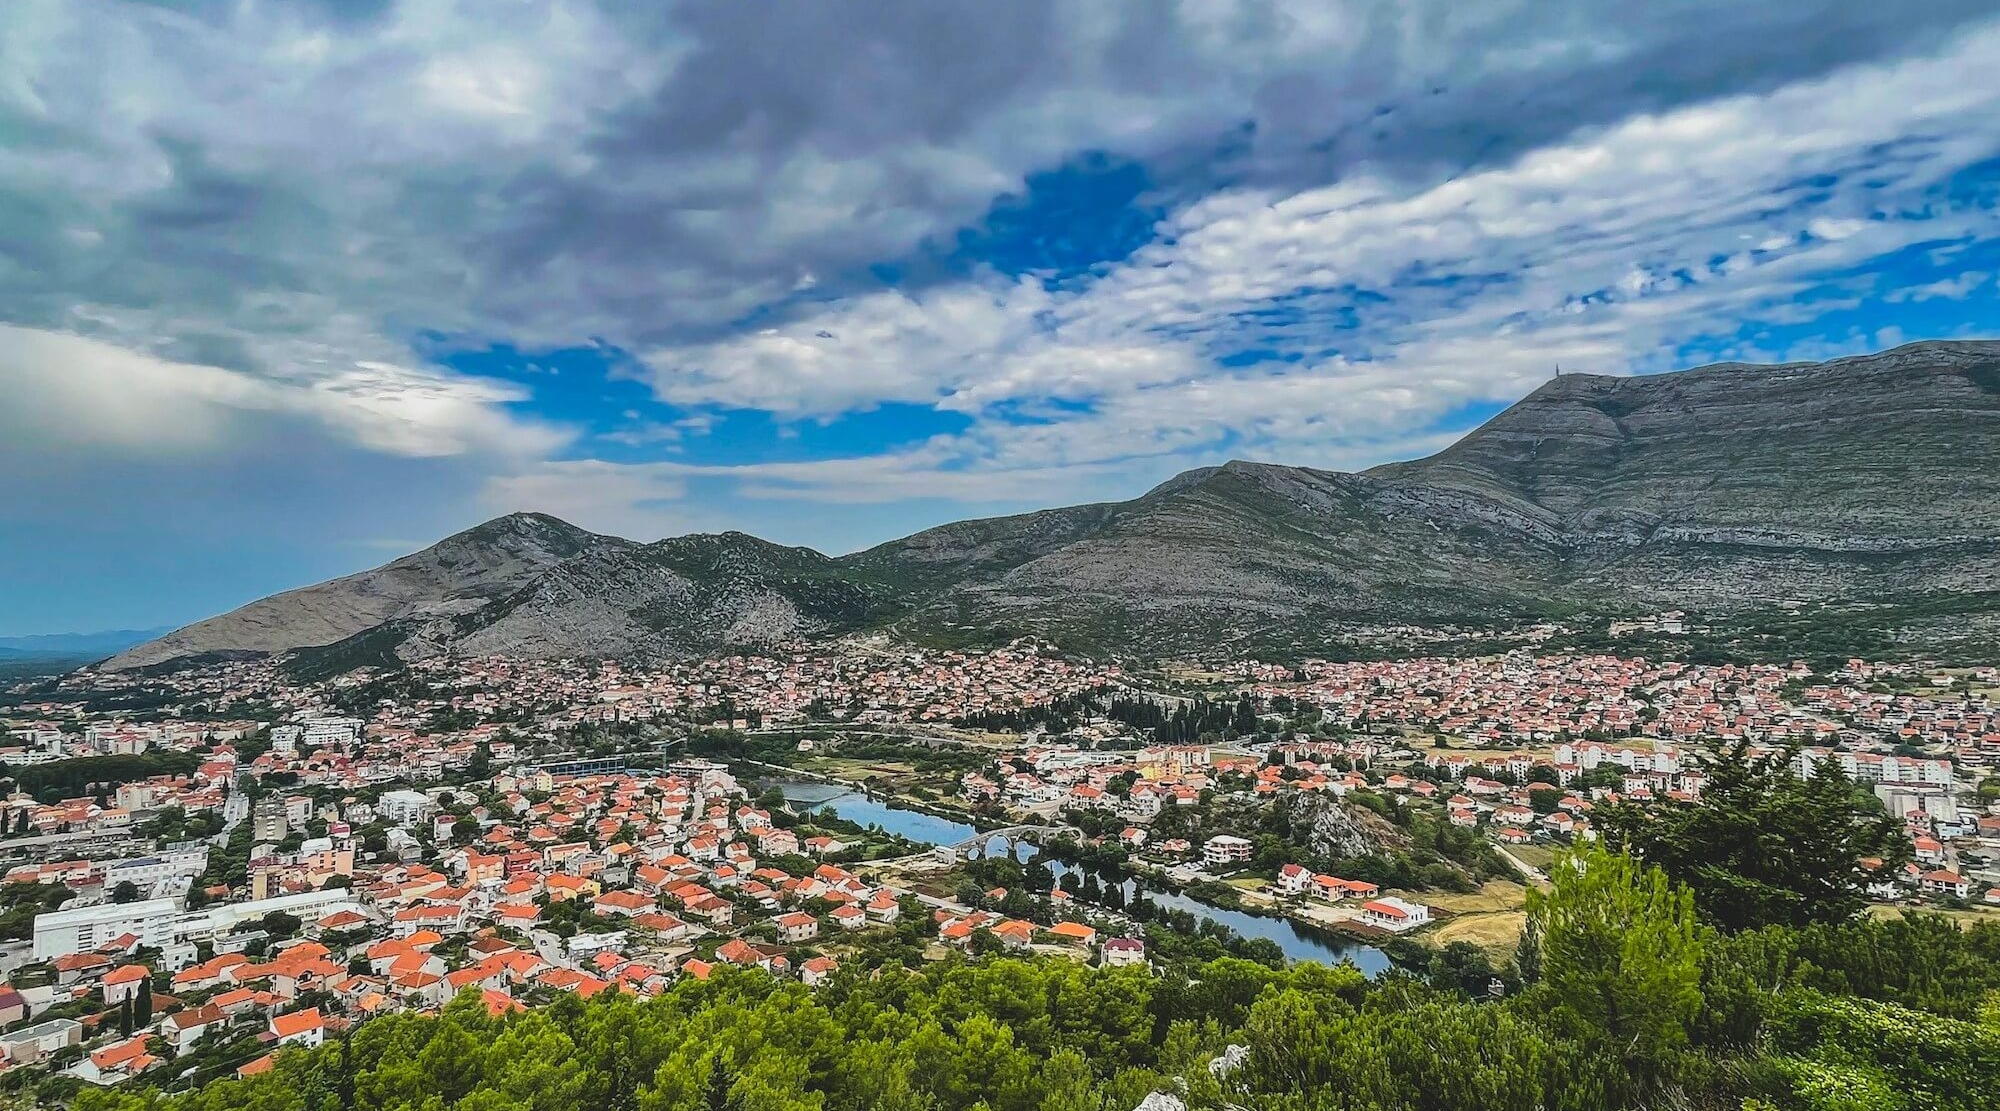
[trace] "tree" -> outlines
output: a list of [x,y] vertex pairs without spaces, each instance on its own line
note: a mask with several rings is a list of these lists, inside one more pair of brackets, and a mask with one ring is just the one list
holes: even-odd
[[139,900],[141,893],[134,881],[122,881],[115,885],[111,893],[111,901],[115,904],[128,904]]
[[1560,856],[1550,869],[1551,888],[1528,891],[1528,933],[1533,939],[1540,975],[1534,1007],[1556,1031],[1618,1061],[1642,1091],[1668,1077],[1689,1040],[1689,1028],[1702,1004],[1700,985],[1703,944],[1692,891],[1629,855],[1592,846]]
[[492,751],[488,741],[481,739],[477,744],[468,765],[467,774],[472,780],[483,781],[492,777]]
[[139,982],[133,1009],[133,1021],[136,1027],[145,1027],[151,1020],[153,1003],[150,983],[150,979]]
[[1731,933],[1768,924],[1802,925],[1850,920],[1868,905],[1867,887],[1875,873],[1863,860],[1877,857],[1881,868],[1892,868],[1908,857],[1908,845],[1895,819],[1858,796],[1851,780],[1831,761],[1820,762],[1808,778],[1791,770],[1798,750],[1753,756],[1744,742],[1701,764],[1707,780],[1697,801],[1668,801],[1643,808],[1629,804],[1605,808],[1596,819],[1606,839],[1692,888],[1704,920]]
[[704,1111],[736,1111],[740,1103],[731,1097],[734,1079],[719,1051],[712,1058],[704,1089],[703,1105]]

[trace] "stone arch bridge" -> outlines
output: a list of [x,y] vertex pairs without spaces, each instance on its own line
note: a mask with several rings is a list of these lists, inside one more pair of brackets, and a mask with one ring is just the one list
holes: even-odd
[[973,860],[980,859],[988,854],[995,839],[1004,842],[1006,856],[1017,854],[1019,844],[1025,842],[1034,843],[1044,838],[1053,840],[1067,834],[1083,837],[1081,831],[1075,827],[1063,825],[1021,825],[995,830],[985,831],[954,845],[939,847],[933,851],[941,855],[948,849],[960,859]]

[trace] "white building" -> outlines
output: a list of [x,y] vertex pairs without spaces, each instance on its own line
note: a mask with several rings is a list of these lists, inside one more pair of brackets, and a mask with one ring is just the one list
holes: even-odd
[[[143,892],[151,891],[161,886],[164,881],[173,881],[200,875],[207,867],[209,848],[205,843],[192,842],[173,845],[152,855],[109,862],[103,868],[105,888],[112,889],[124,882],[131,882]],[[167,886],[184,890],[186,885],[169,882]]]
[[361,719],[348,717],[324,717],[303,722],[303,744],[312,747],[319,747],[331,744],[346,745],[358,740],[362,734],[365,724]]
[[1229,835],[1217,835],[1204,843],[1202,853],[1204,865],[1221,866],[1248,861],[1252,854],[1253,844],[1246,839]]
[[1864,783],[1882,782],[1950,787],[1953,783],[1952,764],[1946,760],[1906,757],[1820,748],[1807,748],[1800,751],[1794,762],[1794,770],[1801,776],[1809,775],[1816,764],[1823,762],[1836,763],[1850,779]]
[[435,803],[429,796],[414,790],[400,789],[383,793],[377,800],[375,810],[385,820],[402,826],[413,826],[425,819],[435,808]]
[[1398,932],[1415,928],[1430,922],[1429,907],[1390,896],[1364,903],[1362,907],[1362,921],[1370,925]]
[[272,727],[270,736],[272,749],[277,752],[288,755],[296,753],[305,729],[298,725],[278,725]]
[[164,946],[175,940],[175,924],[181,913],[178,902],[172,899],[151,899],[122,904],[112,903],[74,909],[40,913],[33,921],[33,956],[35,960],[45,960],[76,953],[91,951],[127,934],[137,937],[142,945]]
[[152,899],[123,904],[108,904],[40,914],[34,920],[33,954],[36,961],[92,950],[128,934],[137,937],[141,944],[191,954],[190,940],[212,938],[278,910],[313,920],[342,909],[360,910],[350,891],[338,888],[267,899],[223,904],[196,911],[182,911],[175,899]]

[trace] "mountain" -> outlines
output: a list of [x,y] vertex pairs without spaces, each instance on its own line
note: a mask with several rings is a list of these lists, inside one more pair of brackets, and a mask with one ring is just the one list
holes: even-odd
[[171,626],[144,630],[110,630],[88,633],[45,634],[13,637],[0,637],[0,659],[42,657],[96,658],[155,639],[171,631]]
[[266,599],[119,655],[106,666],[123,669],[205,656],[296,651],[301,668],[325,673],[439,653],[670,656],[878,627],[933,641],[1040,633],[1074,645],[1136,651],[1316,645],[1353,626],[1475,624],[1566,613],[1629,613],[1668,607],[1728,613],[1788,600],[1866,604],[1901,598],[1973,599],[1978,605],[1934,608],[1934,621],[1999,629],[2000,545],[2000,342],[1933,342],[1822,364],[1720,365],[1645,377],[1560,375],[1437,455],[1353,474],[1239,461],[1187,472],[1134,499],[944,525],[840,558],[733,534],[676,537],[648,545],[598,536],[538,514],[503,517],[382,568]]
[[526,513],[499,518],[444,539],[435,545],[375,569],[265,598],[117,654],[102,666],[110,670],[145,668],[172,661],[234,656],[261,656],[334,643],[388,624],[470,613],[521,589],[552,568],[594,552],[634,545],[627,541],[600,536],[545,515]]

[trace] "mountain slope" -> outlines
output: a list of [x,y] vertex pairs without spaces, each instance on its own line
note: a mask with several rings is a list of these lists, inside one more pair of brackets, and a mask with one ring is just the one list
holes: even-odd
[[324,669],[450,652],[530,655],[677,655],[883,626],[914,635],[987,638],[1034,631],[1072,644],[1143,651],[1322,643],[1342,626],[1479,622],[1570,611],[1622,612],[1668,606],[1721,611],[1792,598],[1824,600],[2000,591],[2000,342],[1919,343],[1870,357],[1774,367],[1723,365],[1649,377],[1560,376],[1435,456],[1352,474],[1240,462],[1186,472],[1135,499],[943,525],[839,559],[734,533],[680,537],[645,545],[595,536],[543,516],[506,517],[374,571],[270,598],[120,655],[110,666],[127,668],[205,653],[306,651]]
[[265,655],[337,642],[393,621],[444,614],[470,612],[525,585],[544,570],[590,552],[630,546],[630,542],[597,535],[542,514],[521,513],[490,521],[378,568],[265,598],[117,654],[102,666],[111,670],[143,668],[185,658],[218,655]]

